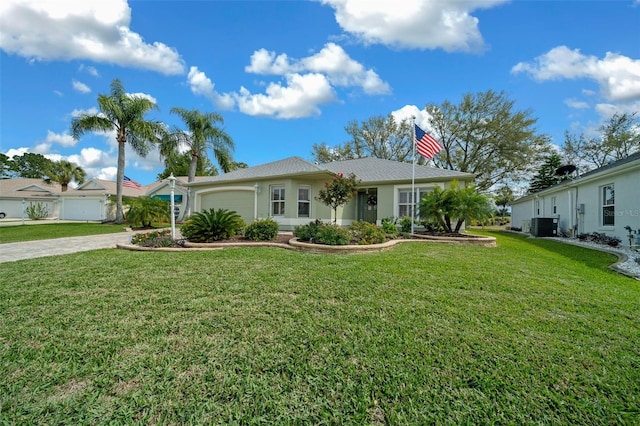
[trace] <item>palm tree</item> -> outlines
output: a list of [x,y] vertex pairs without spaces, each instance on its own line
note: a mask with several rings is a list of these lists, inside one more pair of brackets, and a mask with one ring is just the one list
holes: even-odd
[[[175,106],[170,112],[179,115],[187,127],[187,131],[177,130],[171,133],[163,142],[161,146],[161,155],[165,157],[169,163],[179,154],[178,150],[180,146],[187,146],[191,159],[188,177],[188,182],[194,182],[199,159],[206,156],[207,149],[212,149],[214,157],[224,174],[234,169],[234,163],[232,157],[232,153],[235,148],[233,140],[225,131],[218,127],[217,123],[223,124],[223,119],[221,115],[215,112],[203,113],[197,110],[189,110]],[[186,204],[183,215],[183,219],[190,215],[190,206],[189,193],[187,193]]]
[[47,177],[43,180],[47,183],[55,182],[60,184],[62,192],[67,191],[68,185],[72,180],[79,184],[83,184],[87,173],[79,166],[67,160],[62,160],[57,162],[53,162],[50,168],[46,169]]
[[100,113],[96,114],[83,114],[73,119],[71,125],[72,136],[77,140],[86,132],[97,131],[115,131],[118,145],[117,176],[117,199],[115,223],[124,223],[122,203],[122,186],[125,164],[125,146],[128,142],[137,154],[144,156],[149,152],[151,144],[160,141],[160,136],[165,130],[164,124],[160,122],[145,121],[144,117],[146,113],[153,109],[157,109],[156,104],[147,98],[140,96],[133,96],[126,93],[120,79],[114,79],[111,84],[111,95],[99,95],[97,100]]

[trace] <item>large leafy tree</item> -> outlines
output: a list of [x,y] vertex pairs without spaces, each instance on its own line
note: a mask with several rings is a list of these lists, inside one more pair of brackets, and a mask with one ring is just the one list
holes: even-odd
[[616,113],[598,129],[598,136],[588,137],[583,133],[579,135],[571,134],[565,131],[565,139],[564,152],[567,159],[584,170],[601,167],[612,161],[620,160],[640,150],[640,121],[636,113],[630,114],[626,113],[620,114]]
[[25,153],[20,156],[14,156],[9,161],[9,168],[10,174],[16,177],[42,179],[47,176],[47,172],[51,167],[53,163],[52,161],[41,154],[33,153]]
[[65,160],[60,160],[62,161],[53,162],[51,166],[47,171],[47,174],[44,179],[47,183],[55,182],[60,184],[62,192],[67,191],[69,183],[73,181],[79,184],[84,183],[86,176],[86,172],[79,166],[72,162]]
[[11,168],[12,162],[11,160],[6,154],[0,153],[0,178],[7,178],[11,176]]
[[145,115],[152,110],[157,108],[156,104],[145,97],[127,94],[122,83],[118,78],[111,82],[111,90],[109,95],[99,94],[97,101],[100,112],[96,114],[84,113],[72,120],[71,127],[72,136],[77,140],[86,132],[98,131],[102,132],[115,131],[118,150],[117,171],[116,212],[115,223],[124,223],[122,195],[122,187],[125,165],[125,147],[127,142],[135,152],[142,156],[146,156],[152,145],[160,140],[161,135],[165,133],[164,123],[145,120]]
[[[221,170],[226,173],[232,170],[234,164],[232,154],[235,148],[233,140],[220,126],[224,121],[221,115],[214,112],[202,113],[197,110],[189,110],[178,107],[171,108],[171,113],[179,115],[188,130],[181,130],[177,129],[169,134],[163,141],[161,148],[161,153],[170,163],[175,155],[179,155],[179,148],[186,146],[191,159],[188,176],[188,182],[194,181],[199,158],[207,156],[207,151],[211,149],[214,157]],[[184,217],[188,217],[190,213],[190,202],[188,193]]]
[[430,123],[436,137],[445,148],[433,158],[435,165],[442,168],[476,174],[476,187],[483,192],[495,185],[509,181],[520,181],[533,171],[532,167],[538,164],[543,155],[550,150],[549,137],[538,133],[535,127],[537,119],[533,118],[530,111],[516,109],[514,101],[509,99],[505,93],[491,90],[474,94],[465,94],[458,105],[445,100],[441,105],[430,104],[426,106],[426,110],[431,116]]
[[412,161],[412,147],[413,132],[410,121],[405,120],[398,123],[390,113],[388,116],[375,116],[359,123],[355,120],[349,122],[345,128],[346,133],[352,136],[350,140],[341,145],[330,147],[325,143],[313,145],[312,155],[315,161],[320,163],[366,157],[372,157],[404,162]]

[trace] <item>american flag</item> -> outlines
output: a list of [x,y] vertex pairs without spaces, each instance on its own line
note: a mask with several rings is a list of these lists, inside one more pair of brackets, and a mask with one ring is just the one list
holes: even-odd
[[417,125],[414,124],[415,128],[415,142],[418,153],[424,157],[431,159],[440,151],[443,149],[443,146],[432,136],[426,132],[421,128]]
[[124,176],[123,182],[123,186],[129,187],[131,188],[140,189],[142,185],[126,176]]

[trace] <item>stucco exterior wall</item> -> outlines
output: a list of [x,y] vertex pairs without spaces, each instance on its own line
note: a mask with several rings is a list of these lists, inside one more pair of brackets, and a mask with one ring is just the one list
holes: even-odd
[[[636,162],[630,164],[626,164],[617,169],[606,170],[601,173],[570,181],[562,184],[522,198],[512,203],[512,223],[514,227],[523,227],[523,231],[527,231],[523,225],[535,217],[557,217],[559,221],[559,229],[574,235],[585,233],[599,232],[620,238],[623,242],[627,241],[627,230],[623,227],[628,226],[635,230],[640,229],[640,163]],[[613,185],[615,192],[615,201],[613,211],[613,225],[604,225],[604,215],[608,214],[603,208],[603,188],[608,185]],[[556,211],[553,208],[555,198]]]

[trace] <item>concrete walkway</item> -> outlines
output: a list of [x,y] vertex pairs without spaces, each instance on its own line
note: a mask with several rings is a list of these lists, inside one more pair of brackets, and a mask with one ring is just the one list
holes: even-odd
[[67,254],[84,251],[106,248],[115,248],[117,244],[126,244],[130,242],[133,232],[120,232],[118,233],[86,236],[72,237],[22,242],[17,242],[0,244],[0,263],[29,259],[33,258]]

